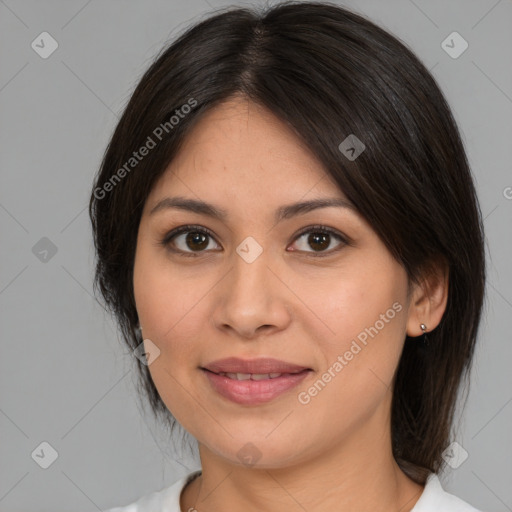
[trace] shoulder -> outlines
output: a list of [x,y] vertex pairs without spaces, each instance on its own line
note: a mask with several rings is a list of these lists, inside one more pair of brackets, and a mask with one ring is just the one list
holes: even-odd
[[199,470],[190,473],[169,486],[160,490],[143,496],[136,501],[127,505],[113,508],[103,511],[106,512],[181,512],[180,505],[180,498],[181,492],[188,483],[202,472]]
[[444,490],[437,475],[432,473],[428,478],[423,492],[416,504],[410,512],[481,512],[463,500],[449,493]]

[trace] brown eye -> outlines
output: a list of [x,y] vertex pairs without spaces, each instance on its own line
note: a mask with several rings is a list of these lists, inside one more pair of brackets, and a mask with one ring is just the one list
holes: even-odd
[[214,239],[212,234],[204,228],[192,226],[183,226],[170,232],[161,242],[163,246],[174,252],[181,253],[185,256],[195,256],[194,252],[199,254],[206,251],[210,245],[210,241]]
[[198,232],[189,232],[185,238],[185,243],[187,247],[193,250],[201,250],[205,249],[208,245],[208,235]]
[[[318,256],[330,254],[340,249],[349,242],[340,234],[331,229],[321,226],[313,227],[309,227],[302,231],[296,239],[300,242],[302,240],[297,250],[310,253],[315,257],[318,252]],[[337,241],[339,243],[332,248],[333,241]],[[313,250],[308,250],[309,247]]]
[[310,246],[315,250],[319,250],[321,251],[327,249],[330,244],[331,235],[323,233],[314,233],[309,235],[307,241]]

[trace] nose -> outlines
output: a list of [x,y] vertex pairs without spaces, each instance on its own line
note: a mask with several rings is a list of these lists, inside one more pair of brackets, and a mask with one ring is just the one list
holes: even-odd
[[250,264],[236,253],[233,259],[233,265],[224,278],[215,289],[213,320],[215,327],[233,336],[250,340],[255,338],[264,333],[269,334],[273,331],[279,331],[287,328],[291,320],[289,299],[293,296],[284,283],[283,277],[279,278],[278,265],[272,263],[267,254],[264,252]]

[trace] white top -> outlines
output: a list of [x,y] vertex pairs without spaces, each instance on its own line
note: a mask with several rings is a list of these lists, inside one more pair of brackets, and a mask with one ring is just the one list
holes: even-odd
[[[180,495],[185,486],[192,480],[201,473],[201,469],[190,473],[173,484],[163,489],[144,496],[140,498],[135,502],[123,507],[111,508],[103,512],[181,512],[180,505]],[[432,473],[428,478],[423,492],[416,504],[411,512],[481,512],[462,500],[444,491],[437,475]]]

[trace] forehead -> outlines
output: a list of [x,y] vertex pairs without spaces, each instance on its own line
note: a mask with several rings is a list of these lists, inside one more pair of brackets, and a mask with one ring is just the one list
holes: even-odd
[[179,152],[153,188],[150,200],[171,192],[183,195],[212,196],[225,195],[227,199],[242,195],[267,199],[279,198],[279,202],[296,201],[307,195],[327,195],[345,198],[332,178],[328,175],[320,161],[313,155],[297,135],[286,124],[265,108],[246,99],[235,97],[207,111],[188,134]]

